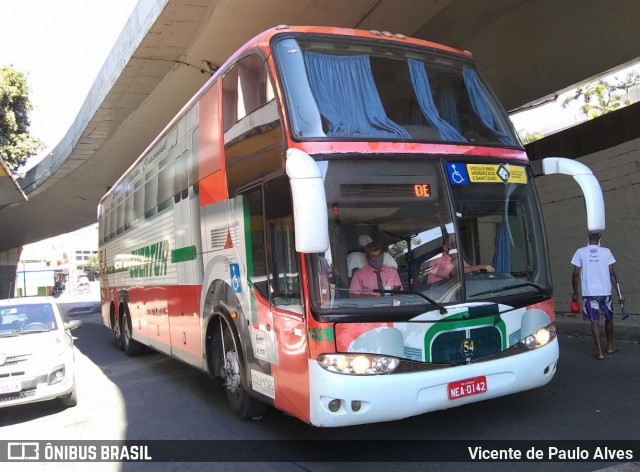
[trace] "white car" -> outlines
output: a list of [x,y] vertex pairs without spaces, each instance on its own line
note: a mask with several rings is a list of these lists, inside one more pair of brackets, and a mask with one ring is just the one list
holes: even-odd
[[0,408],[20,404],[56,399],[65,407],[71,407],[77,405],[74,362],[75,358],[73,340],[70,330],[82,327],[82,322],[78,320],[65,322],[54,297],[26,297],[0,300]]

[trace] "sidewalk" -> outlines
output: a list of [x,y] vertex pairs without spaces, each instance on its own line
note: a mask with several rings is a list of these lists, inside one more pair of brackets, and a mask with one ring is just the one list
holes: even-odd
[[[569,313],[556,313],[556,324],[559,335],[586,336],[591,336],[591,327],[589,322],[583,320],[581,313],[576,315]],[[626,319],[622,321],[620,315],[616,313],[613,320],[614,324],[614,339],[632,341],[637,343],[640,342],[640,315],[631,315]],[[601,333],[604,337],[604,321],[601,316],[600,325]]]

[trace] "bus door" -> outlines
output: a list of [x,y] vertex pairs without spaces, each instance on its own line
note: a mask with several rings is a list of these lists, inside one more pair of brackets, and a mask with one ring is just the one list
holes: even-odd
[[[262,222],[261,231],[251,231],[253,270],[254,280],[260,278],[265,281],[253,284],[264,300],[257,303],[257,321],[254,325],[252,340],[254,355],[263,367],[266,361],[271,364],[265,374],[273,380],[274,390],[272,398],[276,407],[302,417],[308,416],[308,375],[306,335],[302,297],[299,254],[295,252],[294,226],[290,187],[287,176],[280,176],[265,183],[262,189],[263,205],[250,205],[252,222],[258,217]],[[259,198],[259,191],[248,197]],[[260,392],[259,388],[254,385],[253,389]]]

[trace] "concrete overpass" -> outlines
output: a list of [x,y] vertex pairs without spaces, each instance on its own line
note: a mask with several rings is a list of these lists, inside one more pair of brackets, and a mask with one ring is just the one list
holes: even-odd
[[634,33],[640,13],[640,3],[621,0],[562,0],[350,0],[346,2],[330,2],[318,0],[141,0],[114,47],[73,125],[60,144],[18,183],[29,199],[21,203],[1,200],[0,272],[15,265],[22,245],[80,228],[95,222],[97,202],[106,190],[146,147],[210,75],[211,67],[220,66],[230,54],[254,34],[277,24],[314,24],[385,30],[402,33],[472,51],[479,62],[480,70],[492,85],[507,109],[512,110],[554,93],[584,79],[637,58],[638,54]]

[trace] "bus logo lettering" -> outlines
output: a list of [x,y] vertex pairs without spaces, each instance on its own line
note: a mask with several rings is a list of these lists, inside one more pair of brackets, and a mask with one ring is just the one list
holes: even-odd
[[136,265],[131,266],[129,270],[129,274],[131,278],[136,278],[166,276],[167,272],[167,264],[169,253],[169,245],[168,241],[163,241],[132,251],[132,260],[142,261]]

